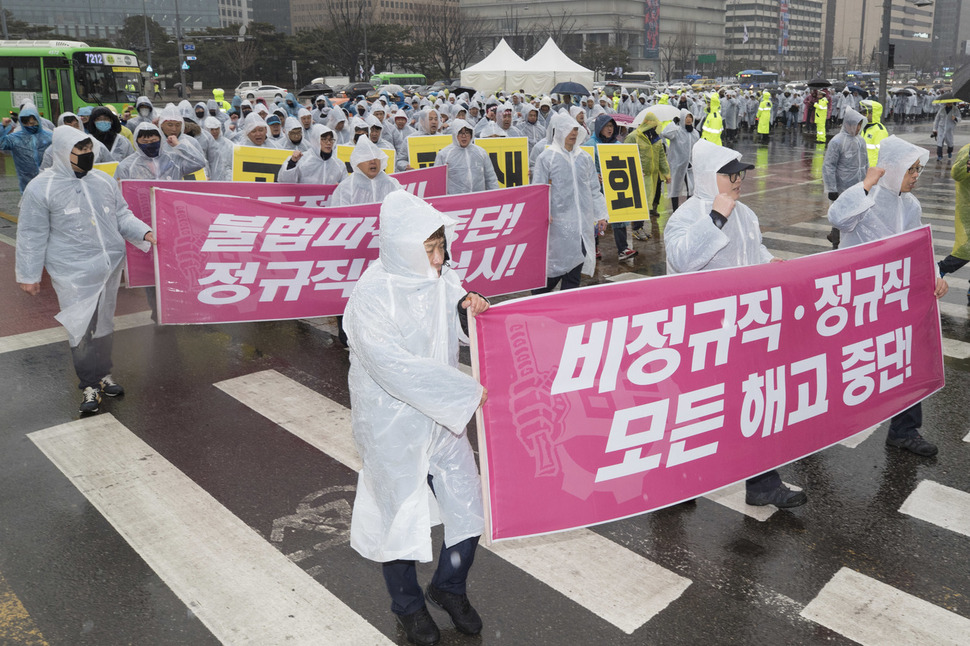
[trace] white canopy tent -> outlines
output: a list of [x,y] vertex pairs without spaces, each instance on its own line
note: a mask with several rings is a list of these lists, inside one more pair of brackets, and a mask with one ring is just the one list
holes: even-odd
[[461,71],[461,82],[463,86],[470,86],[486,94],[490,94],[499,90],[514,91],[523,90],[532,95],[549,93],[557,83],[567,81],[580,83],[588,89],[592,87],[595,73],[573,61],[560,50],[550,37],[545,44],[533,57],[526,61],[519,57],[503,39],[485,59]]

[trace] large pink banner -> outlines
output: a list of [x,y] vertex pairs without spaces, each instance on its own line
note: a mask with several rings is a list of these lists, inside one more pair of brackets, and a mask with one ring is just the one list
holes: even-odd
[[767,265],[638,280],[503,302],[474,320],[473,362],[489,396],[479,416],[479,445],[492,539],[528,536],[596,524],[650,511],[705,494],[816,452],[891,417],[943,387],[941,326],[933,292],[937,271],[928,227],[866,245]]
[[[196,193],[228,195],[287,205],[314,207],[325,207],[337,185],[295,184],[264,182],[204,182],[124,180],[121,185],[123,196],[134,215],[144,222],[151,225],[151,188],[159,188]],[[447,194],[447,167],[441,166],[398,173],[393,175],[406,190],[422,198]],[[155,282],[154,265],[154,251],[144,254],[127,243],[126,272],[128,288],[153,286]]]
[[[153,191],[153,228],[157,234],[156,263],[160,323],[212,323],[303,318],[341,314],[357,279],[378,255],[379,204],[321,209],[273,204],[243,198],[157,189]],[[451,264],[468,289],[492,296],[544,286],[549,213],[547,185],[428,198],[430,204],[458,220],[457,239],[450,250]]]

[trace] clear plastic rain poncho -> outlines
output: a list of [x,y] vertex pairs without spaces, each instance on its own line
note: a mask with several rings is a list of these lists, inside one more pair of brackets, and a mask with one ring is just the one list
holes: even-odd
[[[273,149],[279,148],[270,137],[269,126],[263,118],[254,112],[247,117],[243,126],[242,132],[235,142],[237,145],[247,147],[257,147]],[[249,135],[258,127],[263,127],[266,131],[266,137],[263,143],[258,146],[252,140]]]
[[[440,114],[437,109],[429,108],[418,113],[415,126],[416,132],[408,136],[408,139],[415,137],[435,135],[441,134],[437,130],[433,133],[431,132],[430,117],[432,111],[438,118],[438,122],[440,126]],[[409,165],[409,150],[407,144],[407,139],[405,142],[403,154],[397,156],[395,162],[395,170],[399,172],[406,170]]]
[[939,109],[934,120],[933,131],[937,133],[936,141],[938,146],[947,146],[952,148],[954,145],[954,131],[957,124],[961,121],[960,110],[955,104],[942,104]]
[[[94,146],[95,158],[94,164],[109,163],[113,161],[110,151],[99,141],[92,138],[92,142]],[[51,167],[53,162],[53,146],[48,146],[44,153],[40,169],[44,170]],[[57,126],[65,125],[65,118],[72,117],[79,120],[76,122],[80,125],[80,121],[75,113],[65,111],[60,114],[57,120]],[[81,131],[80,127],[76,128]]]
[[[303,153],[309,149],[310,144],[307,140],[306,132],[303,127],[298,118],[290,116],[284,120],[282,132],[282,137],[279,141],[281,145],[280,148],[288,150],[298,150]],[[301,139],[299,143],[294,143],[289,137],[290,132],[294,130],[300,130]]]
[[328,116],[327,126],[335,132],[337,145],[348,145],[353,143],[353,131],[349,126],[347,116],[341,107],[337,106],[332,109]]
[[12,154],[21,192],[23,192],[29,182],[40,172],[40,168],[46,148],[51,145],[51,132],[43,128],[41,124],[41,118],[35,106],[31,104],[26,104],[17,117],[21,119],[32,116],[37,120],[36,132],[32,133],[22,126],[14,131],[14,122],[0,129],[0,150],[9,150]]
[[471,132],[472,126],[462,119],[456,119],[452,125],[452,143],[439,151],[434,166],[447,165],[447,194],[452,195],[498,189],[499,185],[495,171],[487,152],[474,144],[474,134],[472,134],[471,141],[464,149],[458,142],[458,132],[466,128]]
[[[386,154],[366,137],[362,135],[355,146],[350,159],[352,173],[340,182],[329,201],[327,206],[342,206],[379,203],[390,193],[402,188],[398,181],[386,174],[388,158]],[[381,170],[374,179],[369,179],[359,167],[359,164],[376,159],[380,161]]]
[[841,236],[840,249],[876,240],[916,228],[921,225],[921,207],[919,201],[909,192],[901,193],[902,184],[909,168],[917,161],[924,166],[929,156],[929,151],[892,135],[881,142],[877,166],[886,172],[867,195],[861,181],[848,189],[829,207],[828,218],[831,224],[840,230]]
[[691,166],[691,155],[694,144],[699,140],[699,134],[697,128],[693,127],[689,133],[686,129],[686,117],[691,114],[689,110],[681,109],[679,116],[679,124],[671,122],[662,130],[662,136],[669,142],[666,154],[671,178],[668,195],[672,197],[678,197],[692,194],[693,189],[693,170]]
[[338,184],[349,177],[346,168],[346,164],[337,157],[335,144],[330,154],[324,159],[320,144],[320,138],[327,133],[334,133],[327,127],[319,124],[315,124],[311,127],[309,135],[304,139],[309,139],[308,145],[316,144],[316,148],[305,151],[293,168],[289,168],[290,160],[284,162],[278,176],[278,181],[285,183],[301,183],[331,185]]
[[221,130],[222,125],[218,118],[209,116],[203,122],[203,127],[206,131],[219,130],[218,138],[213,137],[206,154],[211,180],[216,181],[232,181],[232,164],[234,145]]
[[[154,108],[152,101],[146,96],[139,96],[135,103],[136,115],[131,118],[125,125],[133,132],[136,127],[141,123],[145,122],[152,123],[158,117],[158,113]],[[147,114],[143,114],[143,108],[147,108]]]
[[862,130],[866,124],[866,120],[859,112],[848,106],[844,112],[844,118],[841,130],[828,143],[825,152],[822,173],[824,189],[827,193],[840,193],[864,179],[869,166],[866,143],[862,135]]
[[52,167],[41,174],[25,190],[21,204],[17,233],[16,280],[20,283],[39,283],[45,266],[50,276],[59,301],[60,311],[56,318],[67,330],[71,347],[77,346],[87,329],[97,308],[98,316],[94,337],[98,338],[113,332],[113,318],[126,250],[126,240],[145,252],[151,247],[143,238],[151,229],[131,213],[115,180],[101,171],[93,170],[78,178],[69,161],[73,147],[91,136],[69,126],[58,126],[53,134],[54,161]]
[[[405,191],[394,192],[385,199],[381,209],[380,256],[359,279],[345,309],[344,327],[349,339],[351,365],[348,378],[354,439],[363,464],[359,476],[351,526],[351,546],[364,557],[381,563],[400,559],[426,562],[432,559],[431,527],[439,517],[444,523],[446,548],[485,531],[480,479],[465,428],[480,404],[483,386],[458,368],[458,341],[468,342],[459,324],[457,309],[466,292],[454,272],[446,265],[439,276],[430,265],[423,242],[444,225],[449,246],[453,241],[456,222]],[[434,496],[427,481],[429,473],[434,479]]]
[[753,265],[769,262],[773,257],[763,244],[758,219],[754,212],[740,201],[736,202],[733,211],[727,215],[727,223],[719,230],[710,217],[714,199],[718,193],[716,176],[719,169],[732,160],[740,160],[741,153],[700,139],[693,146],[694,194],[672,214],[665,227],[664,236],[668,274]]
[[[159,128],[149,123],[142,123],[137,126],[133,135],[136,143],[134,153],[120,162],[114,176],[116,180],[135,179],[177,180],[206,167],[207,161],[197,146],[187,145],[180,137],[178,145],[171,146]],[[157,156],[151,158],[138,142],[139,134],[146,131],[158,133],[161,138]]]
[[951,170],[951,177],[956,183],[955,210],[954,226],[955,232],[955,239],[951,255],[964,260],[970,260],[970,240],[968,240],[968,232],[970,232],[970,173],[967,169],[968,159],[970,159],[970,144],[964,146],[958,151]]
[[[553,132],[551,145],[536,160],[532,184],[550,184],[550,219],[546,275],[550,277],[562,276],[580,264],[585,275],[592,275],[595,267],[595,248],[594,229],[597,222],[608,218],[606,205],[592,157],[581,149],[585,129],[564,111],[549,121]],[[570,152],[564,148],[565,139],[575,128],[580,136]]]
[[[185,132],[184,125],[184,119],[178,107],[168,103],[159,113],[158,126],[162,133],[163,145],[166,138],[162,125],[166,122],[178,123],[178,138],[180,146],[185,144],[196,149],[199,153],[203,160],[205,160],[205,152],[202,144],[197,140]],[[194,114],[189,118],[194,118]]]

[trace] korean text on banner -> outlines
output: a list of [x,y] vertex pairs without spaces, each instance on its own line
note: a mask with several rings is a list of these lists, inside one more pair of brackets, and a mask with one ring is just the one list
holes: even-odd
[[636,144],[599,145],[599,168],[608,209],[610,222],[627,222],[649,219],[649,209],[638,148]]
[[448,135],[433,135],[431,136],[416,136],[408,137],[407,141],[409,164],[414,169],[424,168],[433,166],[438,153],[443,148],[452,143],[452,137]]
[[529,181],[528,170],[528,139],[524,137],[495,137],[493,138],[476,138],[475,144],[486,150],[493,165],[500,187],[512,187],[528,185]]
[[779,263],[622,282],[504,302],[475,319],[472,355],[476,371],[489,394],[478,430],[491,539],[521,537],[601,523],[650,511],[710,492],[809,455],[887,419],[937,391],[943,384],[942,337],[934,289],[937,272],[929,227],[875,242]]
[[[209,182],[199,185],[178,181],[123,180],[121,184],[123,196],[134,215],[151,226],[150,194],[153,187],[211,194],[223,194],[294,206],[324,207],[337,185],[248,182]],[[447,194],[447,167],[434,167],[426,169],[402,172],[394,175],[405,190],[423,198]],[[133,245],[126,255],[126,268],[127,284],[129,288],[155,286],[154,248],[148,253],[134,253]]]
[[233,182],[276,182],[279,171],[283,163],[291,157],[293,151],[278,149],[235,145],[233,148],[232,177]]
[[[378,255],[379,204],[319,209],[279,205],[238,197],[153,189],[153,228],[159,241],[154,252],[160,323],[215,323],[314,317],[341,314],[357,279]],[[458,220],[457,239],[450,251],[452,267],[469,290],[491,296],[544,286],[548,227],[548,185],[430,198],[429,203]]]
[[[353,145],[336,145],[336,152],[338,159],[344,162],[347,168],[348,174],[352,173],[353,170],[350,164],[351,155],[354,149]],[[381,149],[388,157],[387,166],[384,172],[393,171],[395,167],[395,149]]]

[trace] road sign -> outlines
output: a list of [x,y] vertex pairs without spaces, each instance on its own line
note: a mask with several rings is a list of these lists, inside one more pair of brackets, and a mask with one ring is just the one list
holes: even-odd
[[190,68],[187,62],[183,62],[181,68],[181,69],[186,70],[190,69]]
[[151,73],[153,72],[153,67],[150,65],[149,64],[146,68],[146,72]]
[[195,44],[186,43],[184,44],[183,45],[183,50],[186,51],[195,51]]
[[198,57],[194,56],[186,56],[185,59],[189,61],[196,61]]

